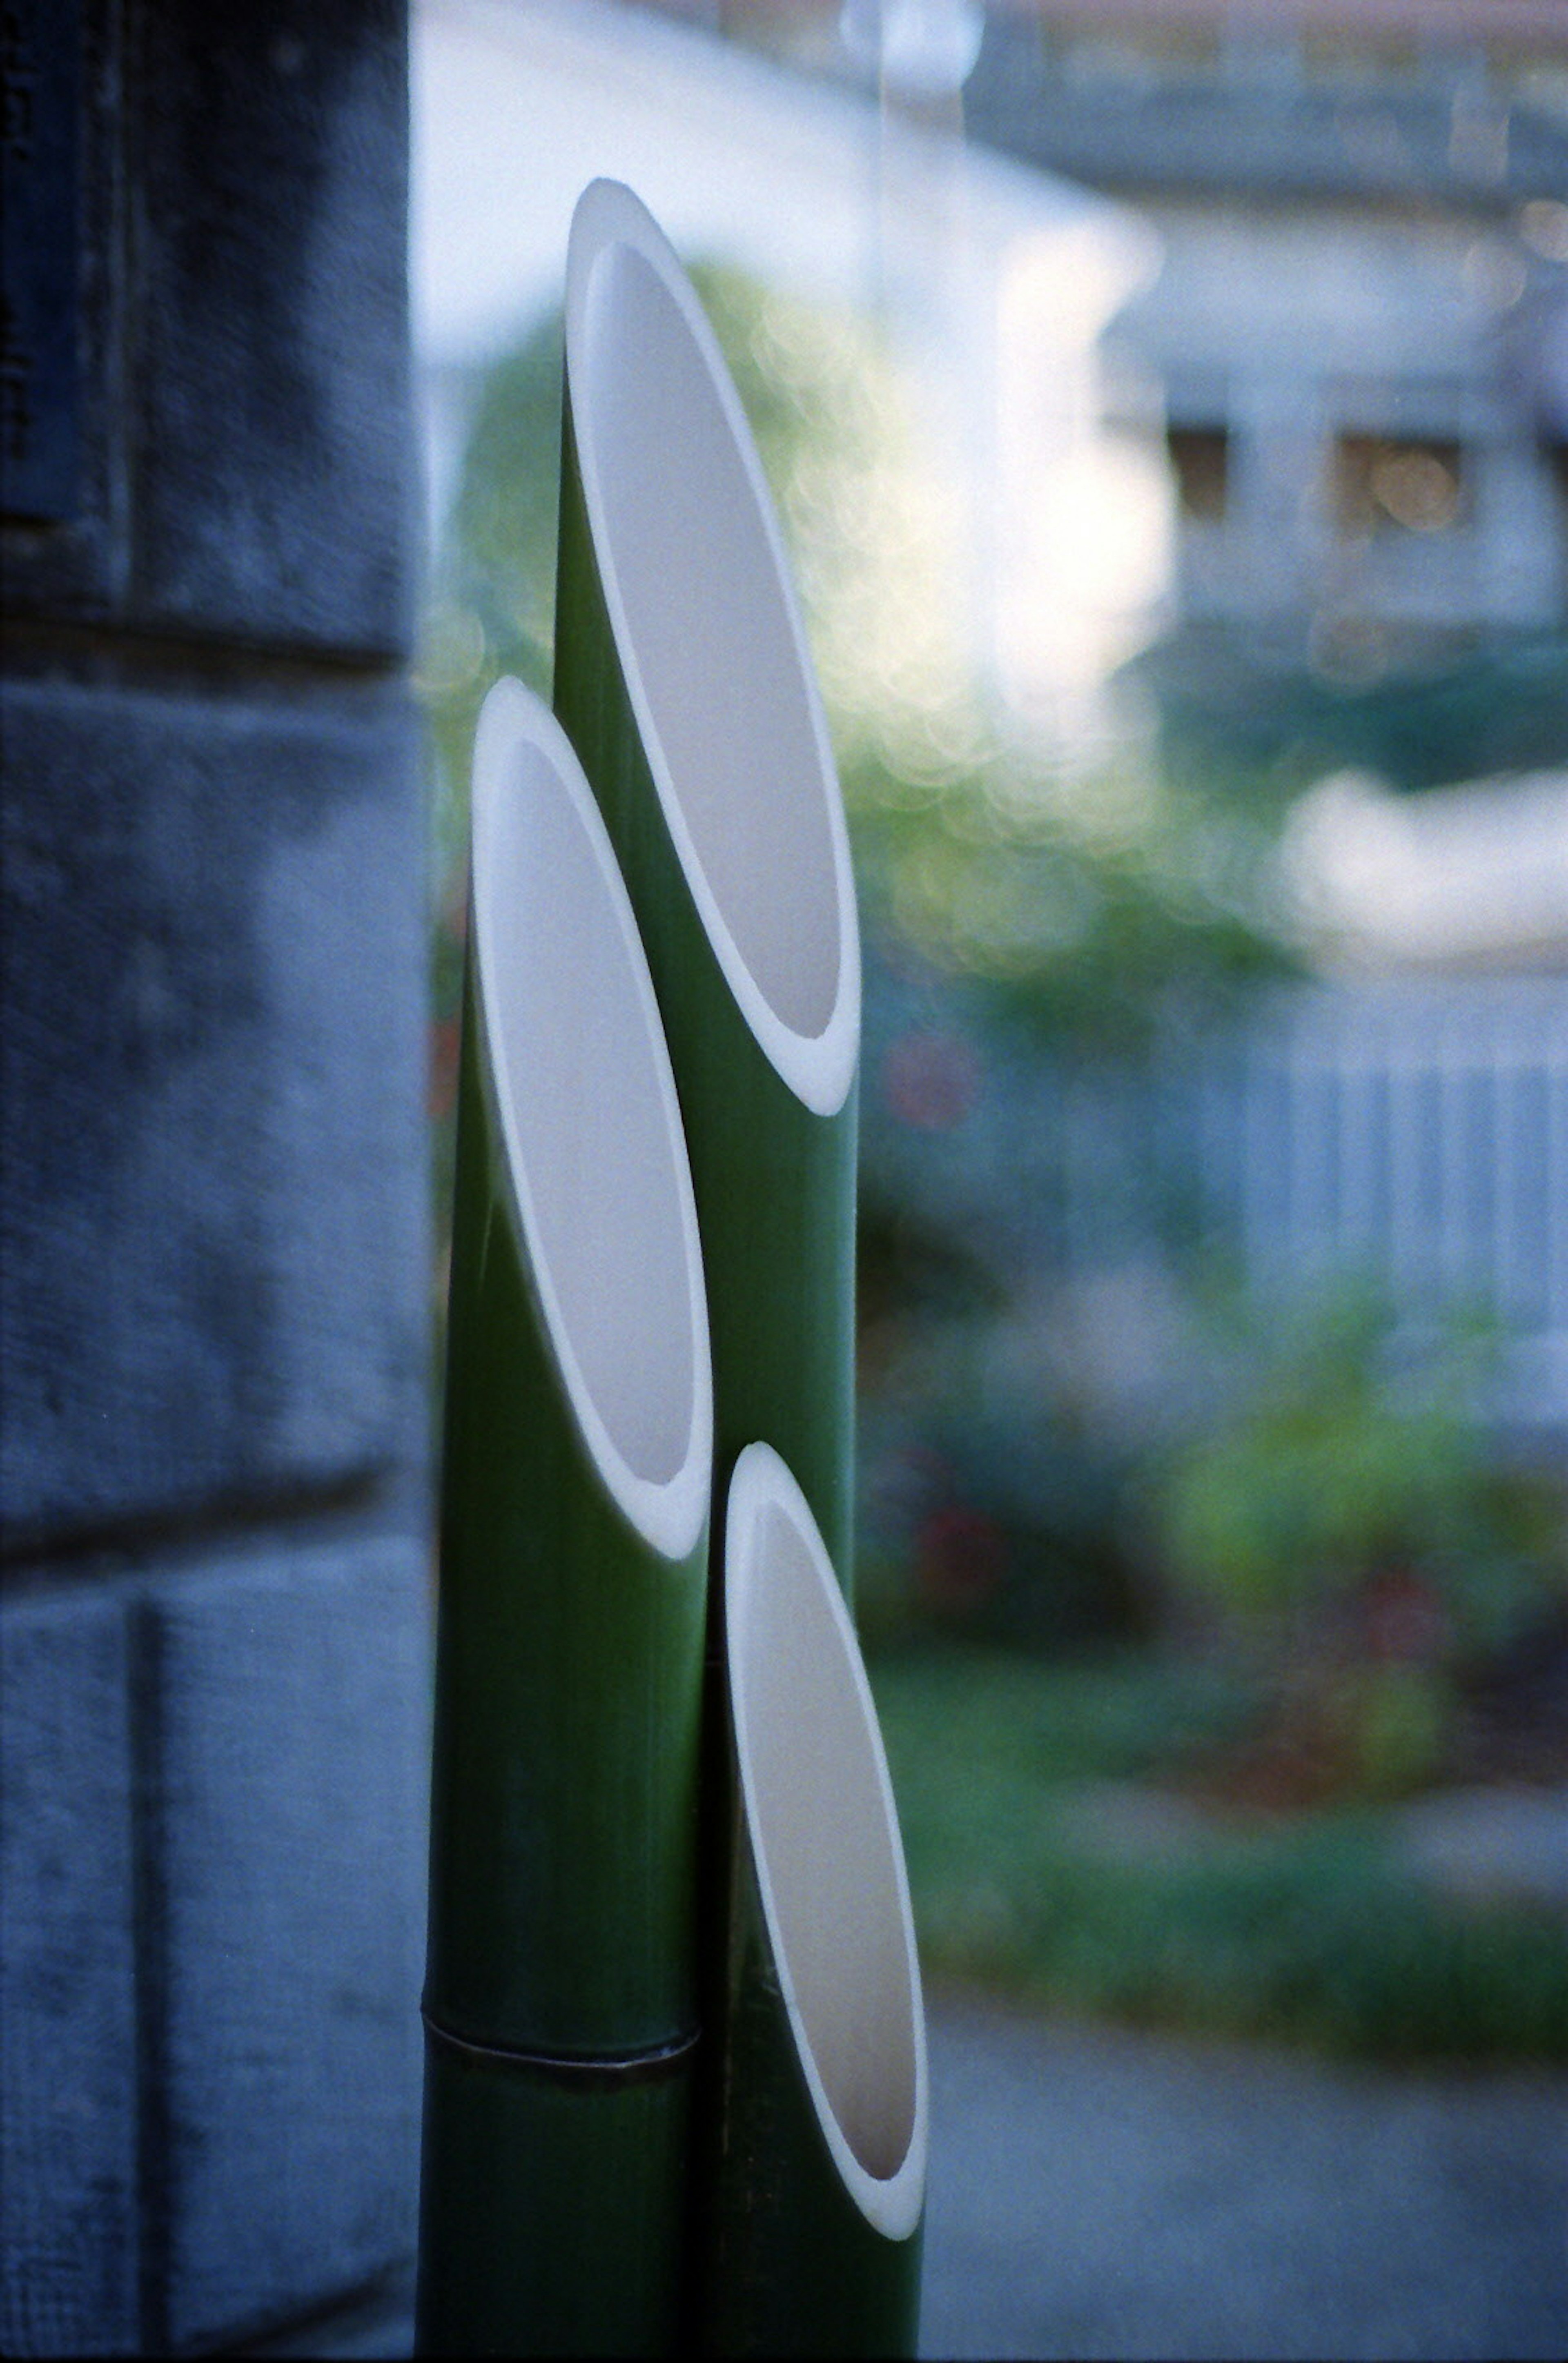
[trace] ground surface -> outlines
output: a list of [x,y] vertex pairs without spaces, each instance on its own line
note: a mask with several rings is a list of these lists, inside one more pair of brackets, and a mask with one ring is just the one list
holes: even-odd
[[946,1995],[931,2008],[932,2153],[922,2346],[929,2356],[1462,2357],[1559,2356],[1568,2332],[1568,2078],[1348,2069],[1283,2053],[1034,2020]]
[[[922,2347],[928,2357],[1557,2357],[1568,2330],[1568,2077],[1341,2069],[1287,2053],[1041,2020],[946,1992],[931,2002],[932,2145]],[[411,2351],[410,2300],[405,2284],[305,2337],[252,2348],[252,2353],[367,2357]]]

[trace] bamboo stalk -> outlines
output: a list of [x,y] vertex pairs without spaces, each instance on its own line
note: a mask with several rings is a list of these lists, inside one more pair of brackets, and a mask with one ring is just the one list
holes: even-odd
[[861,976],[858,926],[847,832],[828,732],[779,528],[740,404],[700,304],[663,237],[638,200],[617,183],[595,182],[578,203],[567,270],[565,387],[554,701],[604,812],[646,945],[685,1120],[709,1291],[716,1406],[716,1477],[721,1489],[742,1446],[766,1436],[795,1470],[848,1593],[852,1545],[854,1218]]
[[678,2074],[595,2081],[584,2069],[562,2077],[505,2058],[469,2057],[432,2040],[426,2061],[417,2351],[422,2354],[656,2356],[678,2352],[684,2215],[691,2136],[691,2074],[686,2061]]
[[733,1814],[723,2002],[712,2041],[701,2155],[709,2205],[697,2237],[695,2293],[699,2338],[717,2355],[914,2355],[917,2336],[928,2130],[928,2080],[919,1972],[896,1816],[876,1718],[852,1627],[804,1494],[775,1451],[755,1443],[739,1457],[726,1512],[724,1597]]
[[695,2030],[695,1848],[712,1420],[706,1306],[695,1215],[673,1081],[645,960],[601,818],[560,726],[518,683],[502,682],[481,713],[473,767],[473,867],[460,1090],[440,1530],[418,2335],[424,2351],[659,2351],[674,2339],[675,2246]]

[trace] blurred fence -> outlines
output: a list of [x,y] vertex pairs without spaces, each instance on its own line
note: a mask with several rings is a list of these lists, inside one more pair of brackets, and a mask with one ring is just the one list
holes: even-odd
[[884,977],[875,976],[867,1013],[868,1089],[863,1103],[862,1186],[931,1226],[967,1237],[1014,1274],[1053,1269],[1080,1281],[1141,1265],[1200,1240],[1233,1257],[1248,1287],[1265,1293],[1302,1288],[1338,1270],[1376,1283],[1411,1325],[1470,1314],[1495,1321],[1505,1341],[1498,1414],[1507,1424],[1568,1434],[1568,975],[1304,987],[1272,993],[1247,1022],[1170,1038],[1147,1067],[1089,1062],[1070,1068],[1009,1043],[947,1028]]
[[1527,1425],[1568,1428],[1568,977],[1306,990],[1274,999],[1247,1030],[1160,1074],[1152,1112],[1162,1167],[1195,1174],[1205,1218],[1236,1241],[1248,1278],[1267,1286],[1350,1266],[1380,1281],[1409,1315],[1456,1306],[1494,1315],[1508,1337],[1504,1416]]

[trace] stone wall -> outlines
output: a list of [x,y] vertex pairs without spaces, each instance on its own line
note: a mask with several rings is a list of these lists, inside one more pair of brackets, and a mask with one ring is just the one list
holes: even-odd
[[401,0],[214,9],[191,0],[34,0],[6,11],[6,270],[5,594],[0,1427],[0,2349],[31,2355],[232,2344],[375,2286],[411,2255],[417,2162],[428,1671],[427,1307],[421,738],[405,682],[414,566],[406,281],[406,52]]

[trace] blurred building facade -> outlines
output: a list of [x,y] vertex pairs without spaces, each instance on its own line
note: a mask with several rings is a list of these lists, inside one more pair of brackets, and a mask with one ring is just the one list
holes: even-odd
[[5,13],[5,803],[0,1513],[0,2347],[13,2355],[212,2350],[319,2313],[408,2263],[417,2180],[428,1612],[424,864],[421,732],[405,683],[415,555],[406,309],[406,41],[400,0],[311,12],[277,0],[224,15],[178,0],[21,0]]
[[1351,680],[1376,660],[1375,635],[1400,645],[1435,635],[1560,627],[1568,616],[1568,21],[1548,10],[1409,1],[1368,11],[1316,0],[1184,6],[1044,4],[992,9],[964,102],[973,135],[1138,204],[1159,228],[1165,261],[1157,283],[1126,310],[1107,342],[1107,405],[1131,430],[1161,434],[1177,490],[1179,525],[1173,620],[1273,633]]
[[[990,9],[964,103],[972,133],[1137,205],[1159,230],[1163,267],[1103,339],[1106,415],[1164,449],[1177,508],[1162,677],[1190,681],[1229,649],[1242,666],[1292,669],[1353,693],[1402,669],[1428,671],[1487,643],[1553,643],[1568,627],[1568,17],[1549,8],[1455,0],[1044,0]],[[1508,1341],[1496,1412],[1509,1426],[1562,1442],[1568,1409],[1568,777],[1560,768],[1399,799],[1373,779],[1325,781],[1294,815],[1285,871],[1303,947],[1334,982],[1270,1004],[1241,1036],[1167,1081],[1181,1156],[1259,1285],[1300,1287],[1338,1266],[1368,1273],[1415,1319],[1460,1305],[1493,1317]]]
[[[1103,338],[1097,417],[1162,463],[1173,497],[1165,580],[1138,586],[1160,629],[1231,629],[1352,684],[1442,636],[1559,628],[1568,616],[1568,21],[1551,0],[817,0],[784,10],[758,0],[653,0],[656,6],[820,75],[874,92],[886,124],[968,139],[973,152],[1004,154],[1125,203],[1157,238],[1161,260]],[[1083,551],[1082,522],[1069,502],[1048,529]]]

